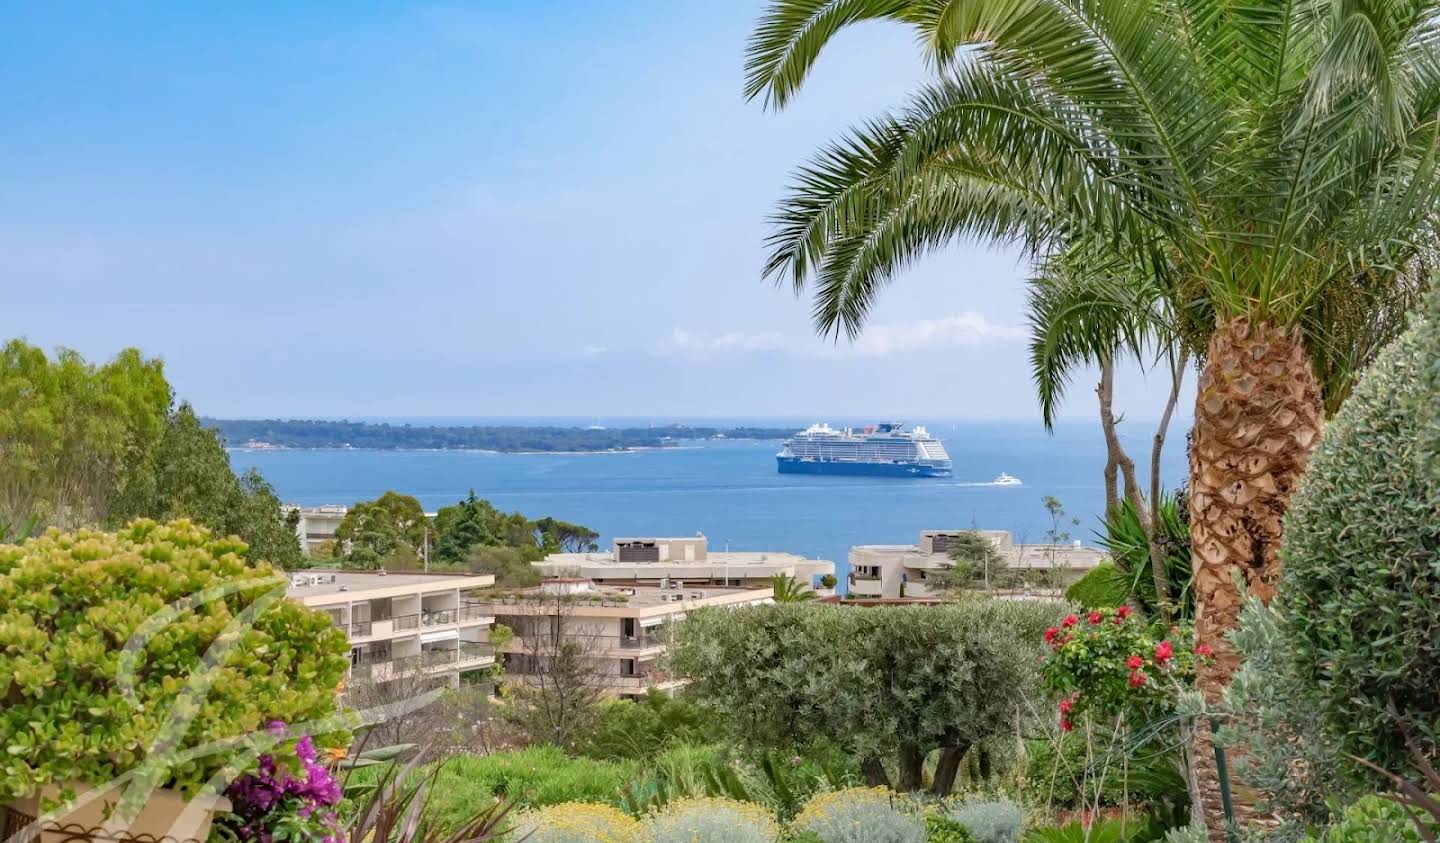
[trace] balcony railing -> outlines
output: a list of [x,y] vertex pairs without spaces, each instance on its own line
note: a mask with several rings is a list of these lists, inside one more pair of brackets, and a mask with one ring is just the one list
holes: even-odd
[[487,620],[493,616],[492,608],[490,604],[477,603],[467,603],[462,605],[458,611],[458,620],[462,622],[477,620]]
[[461,642],[458,647],[458,662],[465,663],[494,658],[494,649],[492,645],[482,642]]
[[353,637],[362,637],[371,635],[373,630],[373,621],[368,620],[362,621],[355,621],[349,624],[349,635]]
[[399,615],[393,618],[393,629],[396,631],[412,631],[418,628],[419,625],[420,615],[416,614]]
[[543,650],[553,649],[561,644],[579,644],[583,649],[606,650],[641,650],[666,646],[668,642],[663,638],[655,636],[637,636],[589,635],[579,631],[563,633],[557,636],[546,632],[537,635],[528,635],[518,630],[510,650],[536,648]]

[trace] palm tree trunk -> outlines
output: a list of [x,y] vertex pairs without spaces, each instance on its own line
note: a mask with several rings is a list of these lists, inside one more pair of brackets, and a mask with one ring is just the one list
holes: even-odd
[[[1208,703],[1216,703],[1239,662],[1225,635],[1235,627],[1241,606],[1237,575],[1252,594],[1267,602],[1273,595],[1280,575],[1279,546],[1282,517],[1322,431],[1323,413],[1318,384],[1298,331],[1267,322],[1238,317],[1218,321],[1199,380],[1190,463],[1190,498],[1192,553],[1196,599],[1196,641],[1214,650],[1214,661],[1199,670],[1198,684]],[[1223,839],[1223,819],[1214,754],[1208,727],[1202,723],[1195,740],[1196,773],[1211,839]]]

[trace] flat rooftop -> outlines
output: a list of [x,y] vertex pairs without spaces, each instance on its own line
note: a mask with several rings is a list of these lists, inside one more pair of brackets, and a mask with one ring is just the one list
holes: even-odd
[[[410,588],[420,591],[432,586],[437,589],[483,587],[494,580],[491,575],[453,572],[424,573],[420,572],[389,572],[369,571],[305,569],[289,573],[290,581],[286,589],[288,597],[301,598],[370,591],[381,589]],[[295,585],[295,578],[308,575],[320,575],[327,581],[311,585]],[[335,581],[328,581],[332,575]]]
[[611,552],[551,553],[535,564],[603,566],[621,567],[625,568],[679,566],[755,566],[785,564],[812,563],[830,564],[830,560],[814,558],[786,552],[734,551],[709,551],[703,559],[673,559],[655,562],[619,562]]
[[[548,580],[540,586],[524,589],[521,593],[527,596],[545,593],[547,597],[573,597],[581,607],[588,601],[613,601],[611,605],[621,605],[631,608],[647,608],[676,604],[675,596],[679,595],[687,602],[742,595],[750,595],[757,599],[771,596],[771,588],[759,588],[712,586],[686,586],[682,588],[663,588],[655,586],[620,586],[592,583],[586,579],[564,579]],[[483,594],[474,597],[484,600]]]

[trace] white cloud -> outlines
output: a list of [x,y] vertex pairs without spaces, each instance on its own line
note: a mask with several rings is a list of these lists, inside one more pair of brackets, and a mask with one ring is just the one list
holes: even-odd
[[697,333],[675,325],[667,342],[662,343],[661,352],[674,352],[678,351],[697,354],[736,352],[744,353],[781,350],[786,344],[783,337],[774,333],[763,333],[755,334],[735,331],[714,335]]
[[[1026,331],[1019,327],[995,323],[982,314],[968,311],[949,317],[910,322],[869,326],[847,349],[861,355],[874,356],[925,350],[977,345],[985,342],[996,341],[1008,342],[1023,339]],[[848,346],[841,346],[839,350],[846,350]]]
[[582,354],[589,356],[594,356],[607,353],[610,349],[606,346],[600,345],[585,345],[582,349]]

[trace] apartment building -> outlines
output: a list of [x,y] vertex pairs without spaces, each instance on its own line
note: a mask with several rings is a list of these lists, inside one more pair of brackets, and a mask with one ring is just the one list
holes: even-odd
[[[848,594],[854,598],[932,597],[941,595],[940,589],[933,587],[931,577],[935,571],[951,568],[952,564],[948,554],[951,541],[963,531],[956,530],[940,531],[921,531],[918,544],[912,545],[861,545],[852,547],[849,554]],[[1084,547],[1079,541],[1064,545],[1016,543],[1008,531],[979,530],[975,532],[992,542],[1010,568],[1048,573],[1052,587],[1023,590],[1001,596],[1053,596],[1099,564],[1107,555],[1100,549]]]
[[492,575],[474,575],[315,570],[292,572],[286,595],[307,606],[328,613],[336,625],[346,632],[351,647],[351,666],[347,684],[360,681],[382,683],[414,675],[416,670],[435,677],[437,684],[458,685],[462,674],[484,669],[496,662],[488,632],[494,620],[487,607],[463,597],[471,590],[491,586],[495,581]]
[[326,542],[334,540],[338,527],[348,511],[348,507],[340,505],[307,506],[285,505],[286,514],[293,513],[297,516],[296,533],[301,545],[302,552],[309,555]]
[[553,553],[532,565],[545,576],[581,578],[605,585],[658,585],[663,581],[680,580],[691,586],[735,586],[747,588],[769,588],[771,576],[782,575],[793,578],[823,594],[829,594],[832,590],[820,588],[818,582],[822,576],[835,574],[834,562],[783,552],[713,551],[704,535],[681,538],[616,538],[609,553]]
[[684,684],[667,673],[663,661],[670,630],[690,612],[702,607],[732,607],[772,602],[770,585],[760,588],[697,586],[674,579],[660,586],[609,586],[583,578],[548,579],[538,587],[497,597],[487,608],[497,622],[513,631],[512,639],[498,647],[509,681],[537,682],[558,647],[571,646],[590,667],[584,668],[584,681],[600,686],[608,695],[621,697],[645,695],[651,688],[670,692]]

